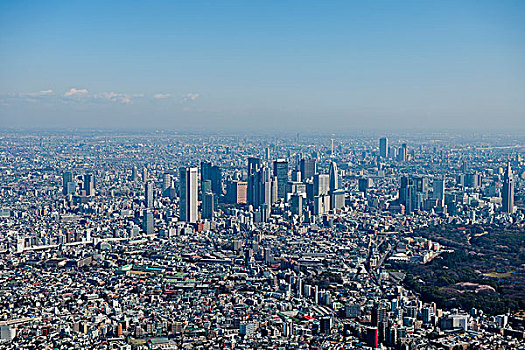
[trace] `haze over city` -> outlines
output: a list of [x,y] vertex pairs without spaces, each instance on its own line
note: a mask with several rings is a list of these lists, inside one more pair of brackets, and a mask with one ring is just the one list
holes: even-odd
[[359,129],[401,130],[406,129],[523,129],[525,104],[525,3],[521,1],[449,1],[429,2],[407,1],[370,2],[333,1],[329,2],[297,1],[276,2],[260,1],[183,2],[175,1],[130,2],[124,1],[47,1],[43,2],[1,1],[0,9],[0,126],[8,128],[118,128],[218,131],[300,131],[341,132]]

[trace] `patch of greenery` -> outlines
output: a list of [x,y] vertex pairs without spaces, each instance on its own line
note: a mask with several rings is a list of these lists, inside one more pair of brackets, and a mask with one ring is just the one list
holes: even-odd
[[[461,228],[451,226],[444,228],[428,228],[415,234],[444,244],[455,249],[454,253],[445,253],[425,265],[398,263],[391,266],[407,273],[404,282],[406,286],[420,294],[423,301],[429,302],[433,301],[443,308],[460,307],[466,310],[473,308],[481,309],[486,313],[494,315],[504,313],[509,310],[514,312],[525,309],[525,252],[524,241],[525,233],[518,230],[506,230],[496,227],[479,227]],[[488,234],[478,235],[486,230]],[[467,282],[475,285],[466,285],[462,282]]]

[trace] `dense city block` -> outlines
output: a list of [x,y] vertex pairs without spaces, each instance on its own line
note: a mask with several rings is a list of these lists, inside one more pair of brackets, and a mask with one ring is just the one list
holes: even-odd
[[525,140],[522,135],[408,134],[301,135],[261,136],[183,134],[163,131],[144,133],[99,131],[37,132],[9,130],[0,134],[0,349],[404,349],[524,349],[525,281]]

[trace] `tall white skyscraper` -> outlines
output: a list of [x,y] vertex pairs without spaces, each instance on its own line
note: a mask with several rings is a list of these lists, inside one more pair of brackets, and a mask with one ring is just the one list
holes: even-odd
[[198,186],[198,168],[194,167],[185,168],[183,167],[179,169],[180,183],[180,220],[192,223],[197,222],[198,216],[198,206],[197,202]]
[[331,162],[329,172],[329,187],[330,193],[332,193],[336,191],[339,187],[339,176],[337,164],[335,162]]
[[314,177],[314,196],[325,195],[329,193],[330,185],[329,186],[330,181],[329,174],[316,174]]

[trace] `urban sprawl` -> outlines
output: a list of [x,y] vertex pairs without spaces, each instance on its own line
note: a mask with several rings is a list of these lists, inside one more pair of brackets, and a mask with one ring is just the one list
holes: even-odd
[[[450,307],[410,286],[431,283],[409,271],[438,263],[459,252],[454,242],[428,236],[428,232],[452,230],[470,239],[489,238],[494,230],[514,230],[523,236],[525,224],[525,183],[524,140],[513,136],[497,137],[437,134],[421,135],[287,136],[206,136],[159,132],[146,134],[93,131],[35,133],[10,130],[0,134],[0,349],[465,349],[525,349],[522,305],[495,312],[479,307]],[[524,264],[507,271],[476,271],[485,283],[462,282],[452,285],[456,296],[498,295],[493,291],[499,281],[525,274]],[[439,271],[455,268],[450,264]],[[516,293],[524,286],[515,284]]]

